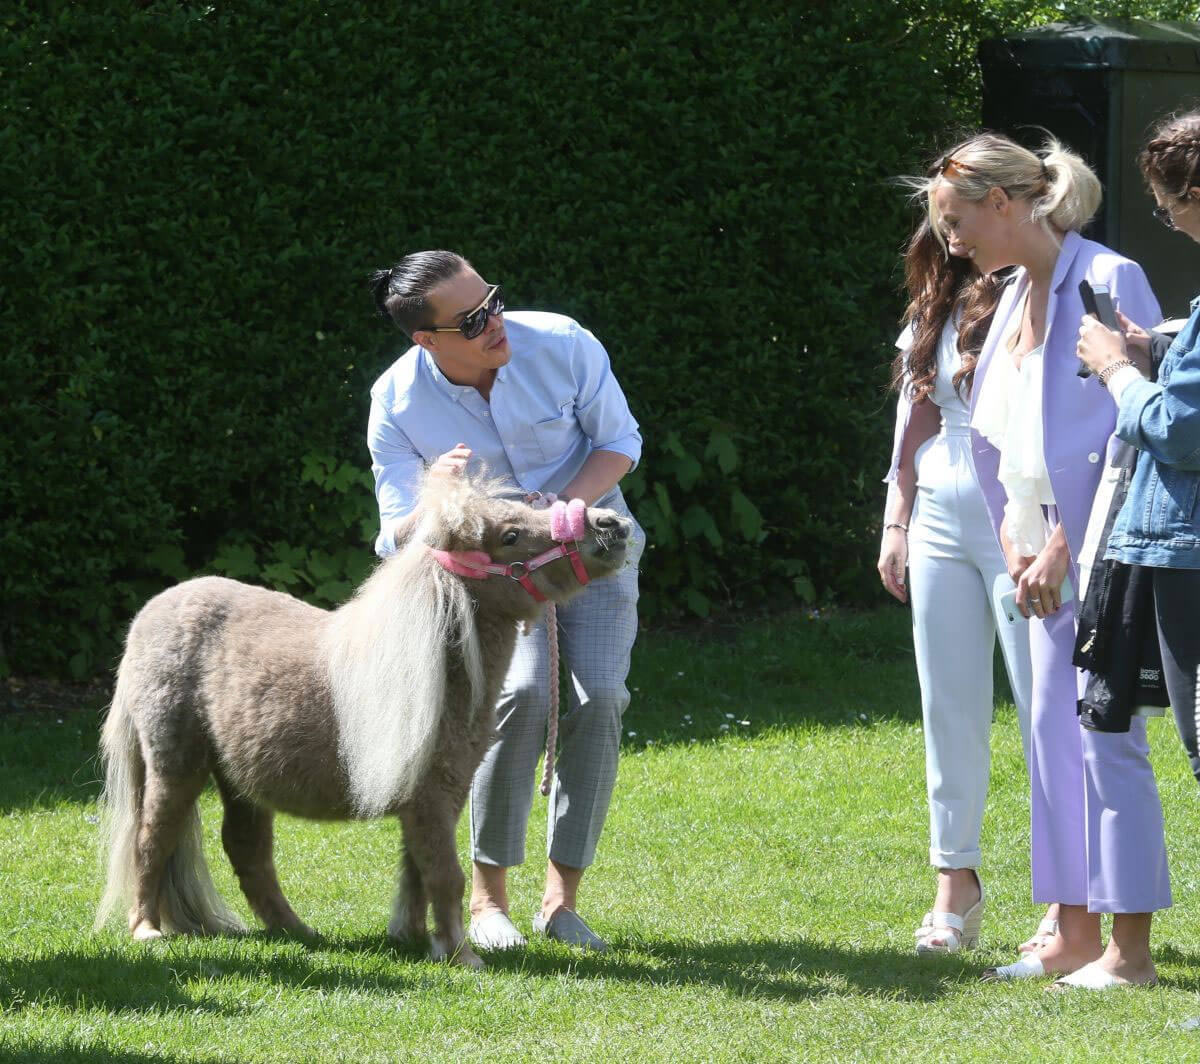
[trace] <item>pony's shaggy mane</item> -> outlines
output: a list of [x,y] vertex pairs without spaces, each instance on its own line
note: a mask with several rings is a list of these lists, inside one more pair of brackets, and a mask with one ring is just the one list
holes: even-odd
[[481,711],[485,685],[481,647],[474,614],[474,601],[463,581],[442,569],[425,548],[466,541],[478,545],[484,533],[485,513],[482,503],[505,495],[504,482],[495,478],[429,478],[422,492],[416,529],[401,552],[382,562],[349,602],[332,614],[324,639],[340,751],[357,814],[374,817],[411,798],[434,748],[445,701],[446,674],[452,663],[431,668],[429,663],[460,653],[470,689],[469,718]]

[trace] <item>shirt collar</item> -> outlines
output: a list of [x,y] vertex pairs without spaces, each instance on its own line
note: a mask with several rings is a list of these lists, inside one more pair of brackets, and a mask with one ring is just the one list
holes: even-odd
[[[475,391],[471,385],[459,385],[452,382],[444,375],[438,366],[431,352],[423,347],[419,347],[420,356],[431,375],[436,385],[456,401],[460,400],[468,391]],[[495,382],[504,382],[512,363],[511,357],[510,362],[497,370]]]
[[475,390],[468,385],[458,385],[446,378],[438,366],[431,352],[420,346],[421,358],[434,381],[435,385],[455,401],[460,401],[467,392]]

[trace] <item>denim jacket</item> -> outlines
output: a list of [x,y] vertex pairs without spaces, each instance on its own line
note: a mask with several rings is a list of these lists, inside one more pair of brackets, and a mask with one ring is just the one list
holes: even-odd
[[1115,434],[1138,449],[1138,459],[1129,492],[1109,538],[1106,557],[1133,564],[1171,568],[1200,569],[1200,296],[1191,303],[1192,314],[1162,361],[1157,381],[1139,380],[1129,385],[1121,395]]

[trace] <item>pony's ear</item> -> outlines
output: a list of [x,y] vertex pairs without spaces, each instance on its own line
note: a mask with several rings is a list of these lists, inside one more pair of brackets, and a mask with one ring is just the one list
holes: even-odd
[[440,549],[466,549],[478,544],[482,537],[482,531],[472,503],[476,495],[475,487],[467,476],[427,476],[421,493],[420,504],[422,515],[420,522],[420,540],[430,546]]

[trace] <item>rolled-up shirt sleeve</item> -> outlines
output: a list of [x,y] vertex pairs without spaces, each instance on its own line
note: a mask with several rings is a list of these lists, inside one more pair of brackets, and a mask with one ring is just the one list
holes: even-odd
[[591,443],[593,450],[613,451],[629,458],[633,467],[637,466],[642,452],[642,439],[637,421],[633,417],[625,396],[611,369],[609,356],[601,343],[586,328],[576,325],[574,329],[574,347],[572,357],[578,382],[575,413],[580,427]]
[[381,558],[396,552],[395,532],[398,525],[415,507],[417,489],[425,468],[424,462],[405,434],[398,426],[381,400],[373,395],[368,424],[368,445],[372,459],[372,470],[379,509],[381,529],[375,543],[375,551]]

